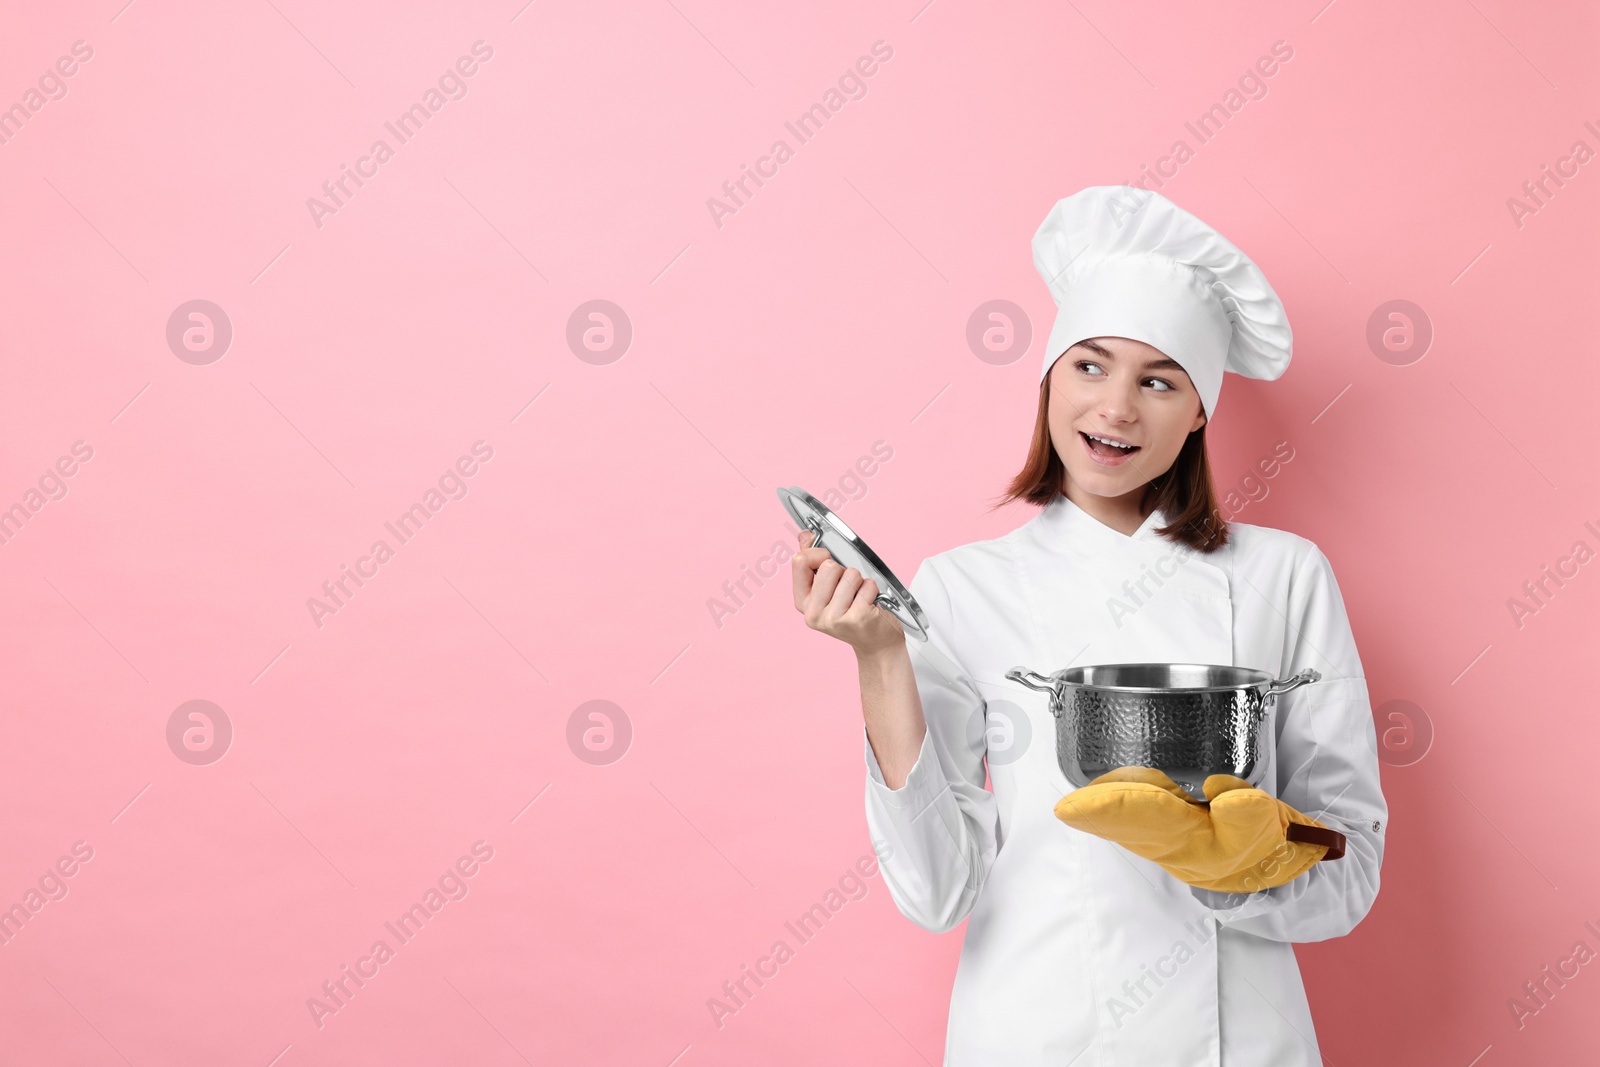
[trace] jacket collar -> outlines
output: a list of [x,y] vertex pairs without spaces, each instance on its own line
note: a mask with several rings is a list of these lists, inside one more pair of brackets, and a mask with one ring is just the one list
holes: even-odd
[[[1171,588],[1193,597],[1213,597],[1228,602],[1232,585],[1232,544],[1213,554],[1204,556],[1182,543],[1170,541],[1156,531],[1169,521],[1162,509],[1155,509],[1131,535],[1126,535],[1098,521],[1063,495],[1057,497],[1023,527],[1046,556],[1074,558],[1117,585],[1124,579],[1137,581],[1147,565]],[[1210,662],[1232,662],[1222,658]]]
[[1132,535],[1126,535],[1094,518],[1064,495],[1059,495],[1037,515],[1040,532],[1046,542],[1059,547],[1073,547],[1090,551],[1126,547],[1131,542],[1152,542],[1159,545],[1169,543],[1156,531],[1169,522],[1162,509],[1155,509]]

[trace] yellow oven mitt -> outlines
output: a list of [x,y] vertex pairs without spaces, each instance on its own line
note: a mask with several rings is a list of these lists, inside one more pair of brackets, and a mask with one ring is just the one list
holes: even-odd
[[1340,858],[1344,852],[1346,837],[1237,777],[1220,774],[1208,776],[1202,786],[1209,803],[1195,800],[1165,773],[1146,767],[1124,767],[1102,775],[1059,800],[1053,811],[1067,825],[1113,842],[1157,864],[1186,884],[1209,890],[1244,893],[1283,885],[1304,873],[1319,860]]

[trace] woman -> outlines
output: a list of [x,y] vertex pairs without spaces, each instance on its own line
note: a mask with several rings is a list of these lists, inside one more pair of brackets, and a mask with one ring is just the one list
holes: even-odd
[[[1329,562],[1313,542],[1289,532],[1224,520],[1214,502],[1204,439],[1225,371],[1274,380],[1288,364],[1291,338],[1283,307],[1254,264],[1214,230],[1155,193],[1126,187],[1090,187],[1057,203],[1033,239],[1035,261],[1059,307],[1046,349],[1032,451],[1006,496],[1042,506],[1038,515],[1005,536],[962,546],[924,560],[909,588],[928,616],[929,640],[909,642],[893,617],[874,604],[877,585],[838,565],[802,531],[794,566],[795,601],[809,626],[851,644],[857,655],[863,707],[867,822],[891,896],[904,916],[935,933],[969,920],[953,988],[946,1042],[946,1065],[1314,1065],[1321,1061],[1292,943],[1344,936],[1366,915],[1376,896],[1387,808],[1379,785],[1374,728],[1361,664]],[[1258,892],[1222,893],[1192,886],[1108,836],[1083,831],[1055,807],[1074,788],[1058,770],[1048,697],[1005,677],[1007,669],[1141,661],[1190,662],[1256,667],[1280,678],[1314,667],[1322,679],[1277,698],[1275,758],[1263,786],[1292,810],[1346,835],[1346,854]]]

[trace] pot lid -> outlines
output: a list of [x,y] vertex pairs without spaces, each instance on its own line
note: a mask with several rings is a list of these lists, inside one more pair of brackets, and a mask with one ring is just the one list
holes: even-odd
[[823,546],[842,567],[857,569],[865,579],[872,579],[881,591],[874,602],[895,617],[907,633],[922,641],[927,641],[927,617],[907,588],[869,546],[840,518],[818,499],[799,487],[777,488],[778,496],[791,518],[801,530],[810,529],[814,534],[813,547]]

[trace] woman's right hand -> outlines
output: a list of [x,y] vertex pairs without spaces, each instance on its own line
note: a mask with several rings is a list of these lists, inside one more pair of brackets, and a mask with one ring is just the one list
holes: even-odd
[[904,646],[905,630],[893,615],[874,602],[880,591],[874,580],[865,579],[856,568],[844,568],[823,548],[810,547],[814,539],[814,532],[806,528],[798,533],[800,547],[792,559],[792,570],[795,607],[802,613],[808,626],[847,643],[863,658]]

